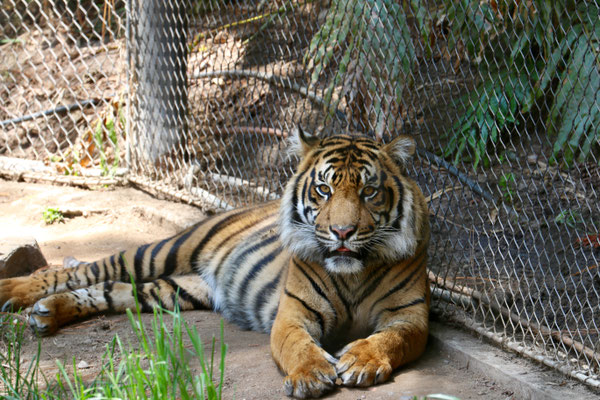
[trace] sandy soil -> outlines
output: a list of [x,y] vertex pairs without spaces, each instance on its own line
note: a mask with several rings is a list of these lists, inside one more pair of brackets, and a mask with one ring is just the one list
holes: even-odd
[[[158,200],[132,188],[120,188],[113,190],[85,190],[67,187],[0,181],[0,237],[34,236],[51,266],[61,266],[63,256],[70,255],[82,260],[94,260],[131,245],[137,245],[165,237],[202,218],[202,213],[197,209],[186,205]],[[464,399],[512,399],[511,394],[485,378],[476,376],[464,366],[449,358],[431,345],[423,358],[396,372],[390,382],[368,389],[339,389],[328,397],[334,399],[403,399],[435,393],[444,393]],[[227,347],[224,398],[249,399],[276,399],[285,398],[282,388],[282,375],[271,360],[267,334],[243,331],[225,321],[225,340]],[[96,317],[67,327],[54,336],[42,339],[42,366],[48,377],[57,373],[56,359],[73,366],[73,358],[84,367],[79,372],[85,379],[92,379],[98,371],[106,346],[116,334],[125,341],[133,338],[129,322],[124,315]],[[219,337],[220,315],[207,311],[183,313],[187,322],[197,327],[203,340],[208,344],[213,337]],[[61,223],[46,225],[42,219],[42,212],[47,207],[82,211],[86,215],[68,219]],[[37,349],[37,339],[29,333],[25,348],[25,360],[30,359]],[[144,315],[144,321],[149,322],[152,316]]]

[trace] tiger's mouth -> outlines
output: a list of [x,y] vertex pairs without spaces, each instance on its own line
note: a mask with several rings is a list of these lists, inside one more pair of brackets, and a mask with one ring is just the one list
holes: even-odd
[[325,267],[329,272],[337,274],[349,274],[358,273],[364,269],[365,257],[361,249],[353,250],[343,245],[341,245],[334,250],[330,250],[325,256],[324,263]]
[[348,257],[353,258],[360,259],[361,257],[360,253],[355,251],[351,250],[344,246],[341,246],[335,250],[331,251],[327,254],[327,258],[336,257]]

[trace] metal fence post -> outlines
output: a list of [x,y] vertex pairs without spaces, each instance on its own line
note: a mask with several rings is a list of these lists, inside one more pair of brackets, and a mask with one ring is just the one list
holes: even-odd
[[187,131],[187,37],[188,19],[185,0],[147,0],[135,1],[132,8],[133,20],[132,41],[134,80],[133,125],[134,149],[142,159],[157,163],[159,157],[173,151],[174,147]]

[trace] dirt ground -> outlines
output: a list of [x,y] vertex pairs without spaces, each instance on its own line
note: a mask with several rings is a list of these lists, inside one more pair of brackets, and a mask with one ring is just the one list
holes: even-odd
[[[124,248],[163,238],[202,218],[202,213],[194,207],[158,200],[132,188],[88,190],[47,185],[11,182],[0,180],[0,238],[27,236],[36,238],[50,266],[60,266],[64,256],[70,255],[82,260],[93,260]],[[428,351],[419,361],[397,371],[390,382],[368,389],[339,389],[327,398],[336,399],[403,399],[435,393],[443,393],[464,399],[513,399],[512,393],[500,387],[488,379],[475,375],[467,367],[451,359],[433,346],[429,346]],[[224,398],[249,399],[284,399],[282,376],[270,358],[268,335],[241,330],[225,321],[225,341],[227,345]],[[72,366],[74,357],[84,379],[93,379],[101,364],[101,358],[106,346],[116,334],[125,341],[133,338],[129,322],[124,314],[97,317],[65,327],[56,335],[42,339],[41,365],[47,376],[52,377],[57,372],[56,359]],[[196,326],[205,343],[210,343],[213,336],[219,337],[220,316],[207,310],[183,314],[187,322]],[[47,225],[42,221],[42,211],[48,207],[82,211],[85,216],[66,219],[63,223]],[[37,339],[28,333],[25,348],[25,361],[31,359],[37,348]],[[144,321],[149,322],[151,315],[145,315]]]

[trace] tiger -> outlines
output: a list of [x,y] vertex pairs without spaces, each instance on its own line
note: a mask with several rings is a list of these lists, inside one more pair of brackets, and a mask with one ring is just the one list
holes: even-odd
[[430,232],[426,201],[416,182],[407,176],[407,164],[415,151],[415,141],[410,137],[400,136],[387,144],[347,132],[325,137],[313,135],[296,126],[288,139],[290,151],[300,159],[295,173],[285,186],[281,199],[229,211],[209,217],[169,238],[119,252],[95,262],[72,262],[70,267],[0,281],[0,303],[2,311],[30,307],[29,325],[40,335],[51,335],[64,325],[99,313],[120,312],[136,307],[136,295],[142,312],[150,312],[156,307],[185,310],[213,309],[242,328],[269,333],[272,358],[285,377],[283,384],[286,395],[298,398],[319,397],[341,386],[366,387],[386,381],[395,369],[418,358],[424,351],[428,335],[430,292],[426,268]]

